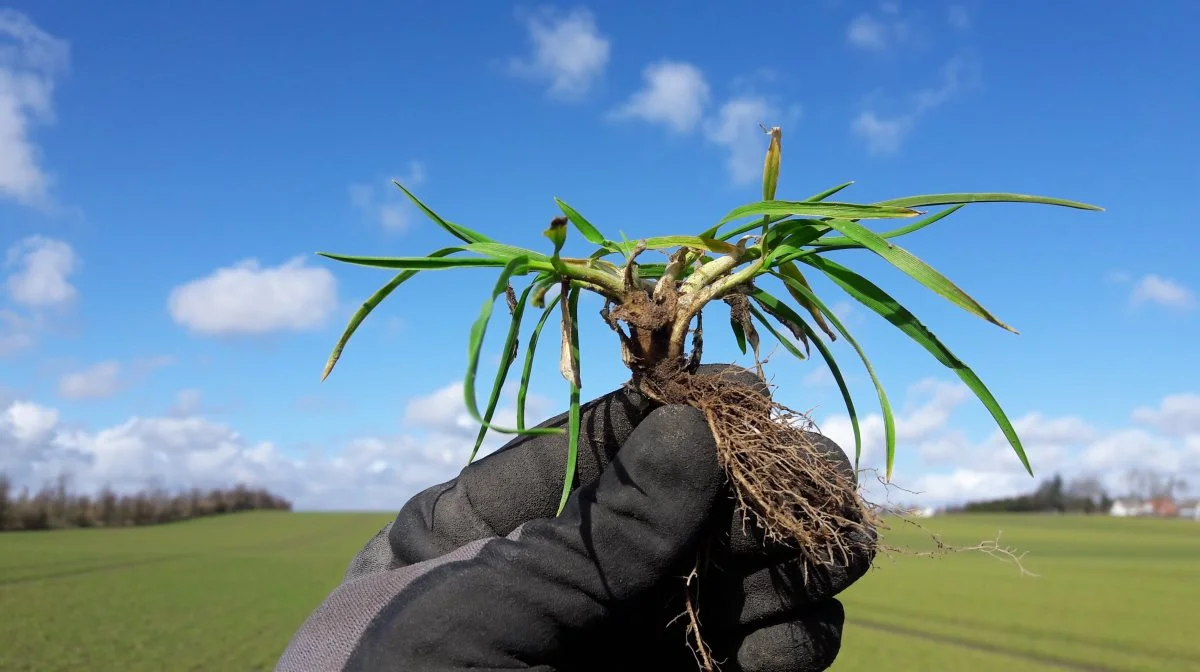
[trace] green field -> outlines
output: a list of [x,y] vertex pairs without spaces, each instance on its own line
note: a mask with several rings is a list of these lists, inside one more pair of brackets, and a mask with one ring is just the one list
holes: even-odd
[[[923,522],[953,545],[972,545],[1003,532],[1002,542],[1029,552],[1024,564],[1038,577],[1022,577],[1013,566],[973,553],[937,558],[881,558],[876,569],[843,596],[850,622],[835,670],[1108,671],[1200,671],[1200,524],[1190,522],[1070,517],[973,516],[936,518]],[[269,670],[296,627],[338,581],[350,557],[390,516],[386,514],[294,514],[273,512],[242,514],[149,528],[0,534],[0,671],[54,672],[58,670],[185,671]],[[905,527],[889,535],[889,542],[926,551],[931,544],[921,531]]]

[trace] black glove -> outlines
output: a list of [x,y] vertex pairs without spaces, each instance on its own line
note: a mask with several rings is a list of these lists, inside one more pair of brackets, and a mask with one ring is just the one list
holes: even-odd
[[[698,580],[701,633],[724,671],[824,670],[838,654],[844,615],[840,603],[831,598],[864,574],[872,558],[858,557],[849,566],[830,569],[808,567],[809,583],[804,585],[803,565],[794,551],[763,544],[750,522],[745,533],[740,515],[736,515],[728,486],[722,485],[720,494],[701,509],[717,539],[712,560]],[[413,498],[353,563],[346,578],[441,558],[473,541],[505,536],[529,521],[538,521],[538,531],[556,511],[566,461],[566,435],[519,437],[496,452],[467,466],[455,480],[428,489]],[[696,549],[687,553],[671,548],[671,562],[658,565],[655,574],[647,575],[645,567],[619,566],[639,577],[609,574],[601,586],[587,586],[588,574],[564,578],[553,569],[570,566],[574,551],[566,550],[564,560],[550,554],[546,566],[521,566],[521,571],[549,571],[560,579],[558,597],[542,597],[561,606],[542,605],[556,612],[576,603],[571,595],[582,588],[600,591],[594,604],[600,611],[585,609],[572,618],[592,629],[591,644],[581,641],[568,648],[577,658],[557,658],[549,663],[557,669],[637,669],[696,670],[696,661],[685,645],[684,594],[683,578],[691,569]],[[622,388],[584,405],[576,482],[581,487],[593,486],[654,406],[632,389]],[[637,446],[660,443],[654,450],[678,453],[683,462],[708,457],[711,434],[699,411],[670,408],[672,422],[643,428]],[[650,520],[672,508],[696,506],[704,483],[682,482],[657,492],[651,511],[626,511],[631,532],[605,540],[629,548],[607,547],[616,557],[637,558],[649,547],[676,544],[688,535],[671,542],[638,535],[641,520]],[[465,610],[486,614],[487,606],[477,601],[487,591],[457,578]],[[594,504],[575,510],[586,517],[581,520],[568,510],[555,526],[595,525],[587,516]],[[649,585],[614,602],[610,589],[649,581]],[[852,469],[841,450],[829,439],[815,434],[814,440]],[[505,607],[517,632],[529,632],[515,620],[521,615]],[[566,427],[565,413],[540,425]],[[697,373],[712,374],[728,368],[722,365],[707,365]],[[687,437],[698,446],[673,444],[671,435]],[[742,381],[763,385],[756,375],[745,370]],[[544,585],[545,576],[512,580]],[[582,490],[574,497],[593,497],[593,490]],[[585,553],[597,553],[602,549],[585,546]],[[662,438],[650,433],[668,431]]]

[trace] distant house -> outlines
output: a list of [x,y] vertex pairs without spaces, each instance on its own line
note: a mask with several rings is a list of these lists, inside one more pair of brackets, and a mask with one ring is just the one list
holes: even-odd
[[1179,512],[1179,508],[1173,498],[1169,497],[1159,497],[1152,499],[1150,503],[1153,515],[1161,517],[1173,517],[1177,516]]
[[1121,517],[1153,515],[1154,511],[1151,502],[1135,498],[1126,497],[1128,498],[1120,498],[1114,501],[1110,509],[1110,515]]
[[[1182,515],[1182,507],[1177,504],[1172,497],[1157,497],[1147,500],[1137,498],[1127,497],[1115,500],[1110,509],[1110,515],[1122,517],[1137,516],[1174,517]],[[1187,515],[1191,517],[1198,516],[1194,505]]]
[[1179,517],[1186,518],[1193,520],[1200,521],[1200,500],[1192,499],[1180,503],[1178,513]]

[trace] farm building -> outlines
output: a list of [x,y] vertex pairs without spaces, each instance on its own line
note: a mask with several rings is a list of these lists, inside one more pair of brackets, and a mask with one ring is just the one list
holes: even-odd
[[1117,517],[1139,516],[1152,515],[1153,509],[1151,502],[1137,498],[1120,498],[1114,501],[1110,509],[1110,514]]
[[1200,521],[1200,500],[1192,499],[1180,503],[1178,516],[1185,518]]
[[1170,497],[1157,497],[1150,499],[1146,499],[1126,497],[1115,500],[1110,509],[1110,515],[1122,517],[1139,516],[1172,517],[1183,516],[1200,518],[1200,509],[1195,502],[1182,506]]

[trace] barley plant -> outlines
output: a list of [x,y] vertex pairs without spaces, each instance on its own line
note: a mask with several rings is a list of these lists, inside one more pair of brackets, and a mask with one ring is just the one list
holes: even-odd
[[[895,242],[898,238],[932,225],[972,203],[1001,202],[1035,203],[1098,211],[1100,207],[1062,199],[1007,193],[948,193],[897,198],[866,205],[827,200],[853,184],[849,181],[801,200],[775,200],[781,157],[781,129],[771,128],[764,167],[762,200],[737,207],[698,234],[615,241],[561,199],[554,199],[561,212],[543,233],[553,245],[550,254],[508,245],[441,217],[400,184],[396,185],[423,213],[460,242],[420,257],[369,257],[322,253],[324,257],[353,264],[399,270],[398,274],[366,300],[352,318],[325,365],[322,380],[330,374],[349,338],[369,313],[400,285],[421,271],[476,267],[501,269],[469,333],[464,391],[466,408],[480,426],[470,462],[489,430],[507,434],[560,433],[558,428],[526,427],[525,402],[539,337],[556,310],[561,336],[560,369],[569,384],[568,451],[559,512],[572,489],[580,427],[580,369],[578,301],[581,291],[592,291],[605,299],[601,317],[620,339],[623,362],[632,373],[631,384],[656,402],[694,405],[706,414],[742,512],[751,515],[767,539],[796,545],[810,562],[827,566],[854,551],[852,538],[868,544],[873,536],[859,534],[873,515],[858,491],[857,474],[845,475],[806,440],[805,419],[762,393],[726,377],[693,375],[702,358],[703,308],[718,300],[728,305],[729,326],[743,355],[750,346],[761,378],[759,327],[801,361],[817,351],[840,389],[854,432],[856,473],[862,446],[858,412],[840,368],[824,339],[844,338],[858,356],[873,383],[884,421],[887,481],[891,479],[895,450],[895,425],[891,404],[868,358],[826,300],[815,294],[804,273],[817,273],[907,335],[958,376],[986,407],[1031,476],[1028,458],[1009,419],[979,377],[888,292],[832,257],[846,250],[868,250],[965,311],[1006,330],[1017,333],[943,275]],[[502,360],[482,412],[477,399],[476,376],[485,335],[500,297],[505,297],[509,317]],[[518,390],[516,428],[491,423],[504,383],[521,353],[520,334],[528,309],[541,312],[526,340]],[[582,259],[560,256],[570,225],[596,250]],[[640,263],[639,256],[651,250],[666,254],[665,263]],[[867,224],[903,219],[904,225],[878,232]],[[529,278],[519,293],[511,285],[517,278]],[[785,291],[767,291],[767,281],[774,281]],[[949,205],[932,213],[917,209]]]

